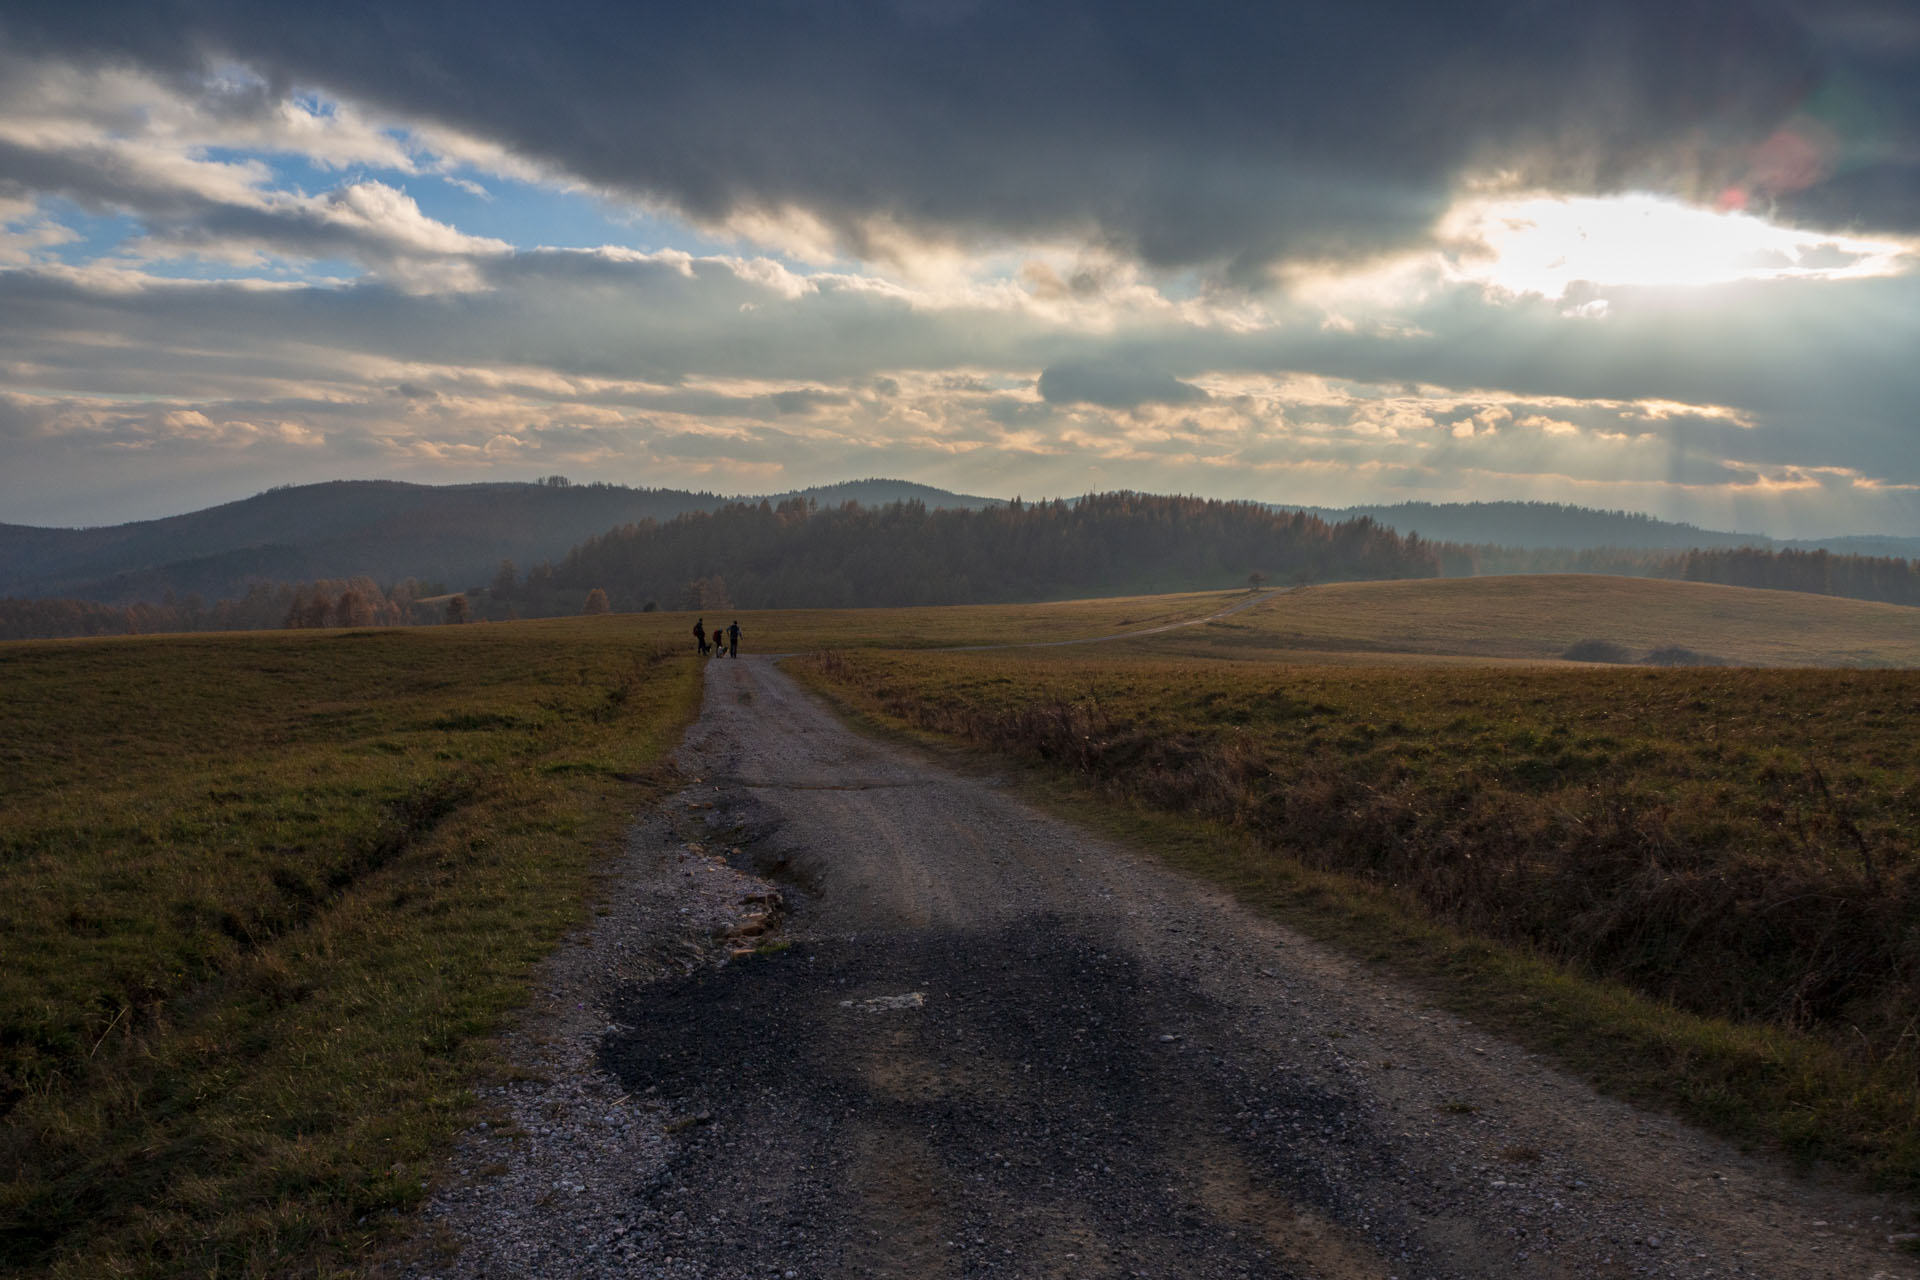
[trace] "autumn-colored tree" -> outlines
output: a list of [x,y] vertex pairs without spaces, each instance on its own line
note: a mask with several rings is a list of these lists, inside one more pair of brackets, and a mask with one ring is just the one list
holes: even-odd
[[374,625],[375,617],[373,605],[360,591],[350,588],[341,593],[334,607],[334,624],[343,627],[365,627]]
[[685,588],[682,608],[695,611],[724,610],[734,607],[724,578],[717,575],[712,577],[698,579],[688,583]]
[[447,623],[453,624],[466,623],[469,619],[469,606],[465,594],[456,594],[447,601],[445,617]]
[[582,613],[586,615],[604,615],[612,612],[606,592],[601,588],[595,587],[588,594],[583,604]]
[[327,626],[334,609],[333,597],[325,585],[316,583],[310,588],[304,585],[296,588],[285,612],[282,625],[287,628],[317,628]]

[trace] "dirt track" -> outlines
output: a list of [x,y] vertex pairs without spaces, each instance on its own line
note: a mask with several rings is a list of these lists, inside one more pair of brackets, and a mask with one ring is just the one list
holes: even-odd
[[[607,1075],[594,1086],[536,1084],[502,1095],[525,1127],[546,1116],[533,1142],[475,1139],[462,1159],[469,1171],[498,1147],[503,1162],[441,1198],[436,1220],[466,1248],[434,1274],[1314,1277],[1913,1276],[1913,1265],[1884,1239],[1907,1228],[1895,1209],[1798,1181],[1663,1119],[1634,1111],[1384,984],[1363,969],[1152,865],[1028,808],[990,778],[961,776],[848,732],[762,658],[711,663],[703,715],[681,756],[696,784],[640,829],[595,951],[573,948],[554,978],[551,1046],[571,1035]],[[783,905],[762,921],[770,887]]]

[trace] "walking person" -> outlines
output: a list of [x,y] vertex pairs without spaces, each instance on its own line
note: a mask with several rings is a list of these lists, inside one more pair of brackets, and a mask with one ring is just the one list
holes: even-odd
[[709,652],[709,647],[703,618],[698,618],[692,629],[701,656],[707,656]]
[[738,644],[741,630],[736,619],[727,627],[727,634],[729,642],[729,656],[737,659],[738,653]]

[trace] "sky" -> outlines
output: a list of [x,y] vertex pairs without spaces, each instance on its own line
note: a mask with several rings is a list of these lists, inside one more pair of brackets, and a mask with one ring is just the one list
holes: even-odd
[[1632,510],[1781,537],[1920,531],[1920,5],[1869,0],[1356,1],[1282,6],[1231,0],[811,0],[726,4],[196,0],[11,0],[0,12],[0,523],[102,525],[187,511],[285,484],[354,477],[453,483],[542,477],[757,494],[874,475],[1028,499],[1122,488],[1307,505],[1528,499]]

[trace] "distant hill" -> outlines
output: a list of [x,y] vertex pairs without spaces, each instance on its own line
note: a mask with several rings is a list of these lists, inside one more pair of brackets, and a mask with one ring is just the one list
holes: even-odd
[[[1307,564],[1253,553],[1254,535],[1202,528],[1143,537],[1135,521],[1109,519],[1113,505],[1189,516],[1187,508],[1147,494],[1099,495],[1039,506],[1058,514],[1092,503],[1087,520],[1054,528],[1061,543],[1029,542],[1006,554],[983,554],[968,542],[994,522],[885,523],[891,503],[951,515],[1018,512],[1012,504],[899,480],[865,479],[753,498],[553,479],[542,482],[433,486],[381,481],[347,481],[283,488],[187,515],[100,528],[58,529],[0,525],[0,599],[31,603],[28,635],[67,625],[40,605],[58,599],[89,607],[147,605],[153,626],[273,625],[296,588],[390,592],[413,600],[466,591],[489,616],[573,610],[581,586],[624,587],[626,607],[685,600],[698,584],[724,580],[735,603],[829,604],[1031,599],[1060,591],[1143,591],[1226,583],[1251,571],[1296,573]],[[1794,543],[1670,522],[1638,514],[1545,503],[1494,502],[1459,504],[1412,503],[1339,509],[1215,504],[1206,511],[1378,530],[1395,542],[1417,531],[1423,540],[1402,572],[1421,577],[1428,559],[1444,577],[1576,572],[1674,578],[1920,605],[1920,539],[1860,537]],[[821,513],[870,512],[819,526],[808,540],[763,543],[766,522],[780,506]],[[630,555],[605,582],[585,580],[615,567],[601,562],[582,577],[595,543],[615,533],[640,537],[623,544]],[[1344,552],[1303,576],[1378,576],[1346,567]],[[503,560],[514,562],[513,577],[496,577]],[[216,602],[244,600],[246,607],[220,611]]]
[[821,486],[768,496],[768,500],[776,504],[787,499],[798,498],[811,500],[823,507],[840,505],[850,500],[865,506],[878,506],[898,502],[919,502],[931,509],[962,509],[977,510],[1004,504],[1002,499],[956,494],[914,482],[886,479],[866,479]]
[[1692,524],[1666,521],[1640,513],[1540,502],[1500,501],[1439,504],[1420,502],[1340,508],[1279,506],[1286,510],[1300,509],[1332,522],[1366,516],[1401,533],[1418,532],[1423,538],[1469,546],[1496,546],[1523,549],[1592,550],[1606,548],[1676,551],[1746,547],[1829,551],[1837,554],[1920,559],[1920,538],[1872,536],[1787,540],[1756,533],[1709,530]]
[[[598,484],[516,483],[432,486],[386,481],[340,481],[274,489],[243,500],[175,517],[100,528],[64,529],[0,525],[0,597],[61,597],[108,603],[160,600],[169,593],[216,598],[243,594],[249,582],[351,578],[437,580],[456,590],[488,581],[503,558],[522,568],[561,556],[590,536],[645,519],[664,521],[691,511],[714,511],[731,499],[711,493]],[[904,481],[864,480],[783,494],[834,506],[853,498],[866,504],[918,500],[930,507],[980,508],[994,500],[954,494]]]
[[1299,508],[1332,521],[1367,516],[1402,533],[1416,532],[1426,539],[1462,544],[1528,548],[1677,550],[1776,545],[1767,535],[1707,530],[1691,524],[1664,521],[1641,513],[1540,502],[1502,501],[1438,504],[1419,502],[1339,508]]

